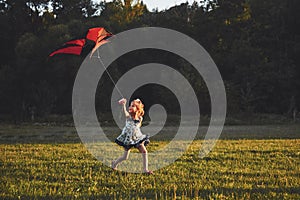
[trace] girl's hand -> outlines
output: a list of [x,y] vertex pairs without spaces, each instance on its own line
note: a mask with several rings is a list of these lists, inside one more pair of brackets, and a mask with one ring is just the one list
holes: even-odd
[[128,101],[124,98],[123,98],[117,102],[120,103],[118,104],[125,105],[127,102]]
[[126,106],[125,106],[127,102],[128,101],[124,98],[123,98],[117,102],[121,105],[123,105],[122,108],[123,111],[126,118],[130,117],[130,115],[126,109]]

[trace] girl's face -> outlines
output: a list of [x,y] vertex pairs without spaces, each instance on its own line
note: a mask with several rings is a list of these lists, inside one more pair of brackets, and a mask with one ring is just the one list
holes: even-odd
[[129,107],[129,111],[128,109],[129,113],[136,113],[137,109],[136,104],[135,106],[134,102],[131,102],[130,106]]

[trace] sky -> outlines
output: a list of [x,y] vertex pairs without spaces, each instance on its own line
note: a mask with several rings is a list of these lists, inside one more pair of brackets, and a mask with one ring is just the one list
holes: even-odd
[[[191,4],[195,1],[193,0],[143,0],[143,2],[147,7],[149,11],[153,11],[151,10],[158,8],[158,11],[164,10],[176,5],[180,5],[182,3],[190,2],[188,3]],[[96,0],[94,1],[98,2],[101,0]],[[111,0],[106,0],[106,2],[109,2]]]
[[159,11],[170,8],[171,7],[176,5],[180,5],[182,3],[190,2],[188,3],[191,4],[195,1],[193,0],[143,0],[144,4],[147,6],[148,10],[152,11],[154,9],[158,8]]

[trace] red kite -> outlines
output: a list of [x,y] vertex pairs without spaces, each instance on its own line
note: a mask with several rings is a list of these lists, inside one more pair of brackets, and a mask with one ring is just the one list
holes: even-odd
[[92,56],[95,51],[102,45],[108,42],[109,41],[105,40],[107,38],[112,36],[112,34],[101,27],[96,27],[98,28],[93,28],[89,29],[85,39],[80,39],[68,41],[69,42],[64,43],[63,47],[62,47],[57,50],[53,52],[49,55],[51,57],[57,54],[68,54],[81,55],[82,49],[85,47],[86,43],[86,39],[90,40],[96,43],[92,50],[91,55]]
[[[53,52],[49,55],[51,57],[57,54],[68,54],[81,55],[82,51],[85,46],[87,46],[87,40],[93,41],[95,44],[92,49],[90,56],[90,58],[91,58],[95,51],[102,45],[108,42],[107,38],[111,37],[113,34],[105,30],[104,28],[100,27],[95,27],[97,28],[93,28],[89,29],[84,39],[78,39],[69,41],[64,43],[63,47]],[[98,54],[97,58],[101,64],[111,80],[115,86],[116,86],[115,82],[110,74],[107,70],[102,61],[99,55]],[[123,98],[123,96],[118,88],[116,87],[119,93]]]
[[112,36],[112,34],[104,29],[105,28],[99,27],[97,28],[93,28],[89,29],[88,34],[87,32],[86,38],[93,41],[97,43],[98,42],[103,39],[107,37]]
[[96,43],[96,44],[92,50],[91,55],[90,53],[90,58],[98,48],[102,45],[110,41],[106,40],[101,40],[100,42]]
[[71,54],[80,55],[82,51],[84,45],[86,41],[84,40],[86,39],[80,39],[76,40],[72,40],[65,43],[63,47],[53,52],[49,55],[51,57],[57,54],[63,54],[61,53],[67,54]]
[[85,43],[86,40],[84,39],[79,39],[77,40],[72,40],[65,43],[66,44],[72,44],[76,45],[81,46],[83,47]]

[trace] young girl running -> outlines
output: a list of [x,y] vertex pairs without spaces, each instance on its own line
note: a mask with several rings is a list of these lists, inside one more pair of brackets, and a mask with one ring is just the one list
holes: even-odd
[[132,101],[127,112],[126,107],[127,100],[123,98],[118,102],[122,105],[122,109],[125,115],[126,119],[126,123],[123,129],[121,134],[116,138],[115,142],[119,145],[124,147],[124,154],[120,157],[112,162],[112,168],[116,170],[119,163],[125,160],[127,160],[131,149],[133,147],[137,148],[142,155],[143,161],[143,169],[145,173],[152,174],[153,172],[148,169],[148,158],[146,146],[149,144],[149,136],[142,134],[140,128],[142,123],[144,112],[144,106],[140,99],[136,99]]

